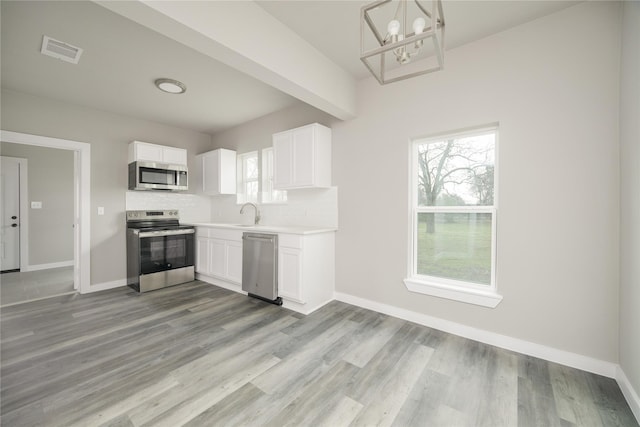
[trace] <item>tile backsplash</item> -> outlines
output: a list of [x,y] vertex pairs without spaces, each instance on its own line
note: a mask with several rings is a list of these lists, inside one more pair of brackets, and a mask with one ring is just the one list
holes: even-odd
[[209,222],[211,215],[211,197],[193,194],[155,191],[127,191],[125,205],[127,210],[166,210],[175,209],[179,210],[180,216],[180,221],[185,223],[194,222]]
[[[239,214],[241,205],[237,204],[235,196],[208,196],[184,193],[149,191],[126,191],[126,210],[144,210],[155,209],[159,210],[178,209],[180,213],[180,222],[187,223],[210,222],[215,223],[237,223],[248,224],[252,223],[254,216],[253,209],[246,209],[244,214]],[[261,224],[283,226],[338,227],[338,190],[336,186],[326,189],[301,189],[288,192],[288,201],[282,204],[258,204],[262,216]]]
[[[261,224],[284,226],[338,227],[338,191],[337,186],[325,189],[303,189],[288,191],[287,202],[280,204],[258,204],[261,214]],[[241,206],[237,204],[235,196],[226,196],[222,197],[212,197],[211,214],[211,222],[218,223],[236,223],[251,224],[255,215],[253,209],[246,209],[244,214],[239,213]]]

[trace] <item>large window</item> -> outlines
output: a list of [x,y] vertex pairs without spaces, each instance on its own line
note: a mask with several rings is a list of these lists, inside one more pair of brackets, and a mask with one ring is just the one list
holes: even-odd
[[495,268],[496,258],[496,167],[497,129],[492,127],[434,138],[420,139],[412,141],[412,168],[411,191],[412,197],[411,254],[409,277],[405,282],[409,290],[492,307],[502,299],[496,292]]

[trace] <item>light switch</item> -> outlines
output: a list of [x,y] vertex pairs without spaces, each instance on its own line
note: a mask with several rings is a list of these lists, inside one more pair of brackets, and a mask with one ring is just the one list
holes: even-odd
[[104,215],[105,212],[104,207],[98,207],[97,210],[98,215]]
[[42,207],[42,202],[40,201],[32,201],[31,204],[31,208],[34,209],[41,209]]

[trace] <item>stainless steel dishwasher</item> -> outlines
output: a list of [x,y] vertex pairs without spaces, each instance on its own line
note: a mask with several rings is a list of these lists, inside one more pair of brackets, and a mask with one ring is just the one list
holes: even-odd
[[261,233],[245,232],[243,235],[243,256],[242,289],[247,292],[250,296],[256,298],[278,305],[282,305],[282,300],[278,295],[278,289],[277,284],[278,272],[277,268],[278,264],[277,256],[278,248],[278,236],[275,234],[265,234]]

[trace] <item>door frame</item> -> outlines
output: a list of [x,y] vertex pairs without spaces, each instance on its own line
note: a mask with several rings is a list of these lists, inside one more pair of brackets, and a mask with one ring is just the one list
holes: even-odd
[[[90,182],[91,177],[90,170],[90,144],[88,143],[36,135],[0,130],[0,140],[5,142],[36,146],[69,150],[74,152],[74,286],[82,293],[90,293],[90,209],[91,205]],[[22,199],[27,203],[26,186],[24,199],[21,185],[21,209],[23,208]],[[21,269],[23,264],[21,244]],[[20,218],[29,218],[25,215]],[[23,236],[21,231],[21,241]]]

